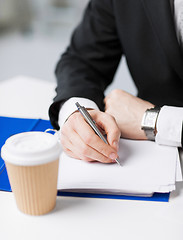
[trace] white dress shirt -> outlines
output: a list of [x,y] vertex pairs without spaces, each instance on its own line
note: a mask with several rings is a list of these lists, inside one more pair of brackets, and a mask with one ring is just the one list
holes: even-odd
[[[157,134],[155,139],[156,143],[160,144],[165,145],[180,147],[181,145],[182,132],[183,116],[183,106],[182,108],[178,107],[167,106],[163,106],[160,111],[157,122]],[[68,100],[63,104],[59,114],[59,125],[61,129],[63,125],[63,124],[72,113],[77,110],[77,109],[74,103],[78,101],[81,105],[85,106],[86,108],[99,109],[97,105],[92,101],[88,99],[84,98],[79,98],[75,97],[77,98],[71,98]],[[172,0],[170,0],[172,4],[170,5],[175,8],[174,9],[174,16],[178,15],[177,14],[178,7],[181,1],[182,3],[183,1],[183,0],[175,0],[173,5]],[[178,37],[179,35],[179,29],[176,24],[175,20],[175,24],[177,35]]]

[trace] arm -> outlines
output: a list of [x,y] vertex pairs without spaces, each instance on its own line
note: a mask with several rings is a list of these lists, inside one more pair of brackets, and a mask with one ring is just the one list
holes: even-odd
[[[98,125],[106,132],[109,145],[105,144],[93,131],[78,112],[71,114],[71,112],[67,112],[68,107],[68,103],[66,100],[70,101],[73,97],[78,97],[87,98],[94,101],[102,111],[104,107],[103,100],[104,97],[103,93],[108,84],[110,84],[112,80],[122,54],[122,48],[119,41],[116,30],[111,1],[107,0],[94,0],[89,3],[81,23],[76,29],[73,34],[70,45],[67,50],[63,55],[56,68],[57,84],[57,95],[49,111],[52,124],[55,128],[59,128],[57,121],[60,107],[63,102],[66,101],[62,107],[59,116],[61,127],[61,141],[63,149],[69,156],[87,161],[98,161],[106,163],[114,162],[114,159],[117,158],[118,143],[120,136],[120,131],[113,117],[105,113],[98,110],[90,110],[90,113]],[[95,109],[95,106],[90,107]],[[64,113],[66,108],[66,114]]]
[[94,0],[89,3],[83,18],[80,24],[73,33],[70,45],[62,56],[62,57],[58,64],[56,69],[57,83],[57,95],[54,100],[54,102],[51,106],[49,111],[51,122],[55,128],[59,128],[57,121],[58,119],[58,113],[62,102],[72,97],[83,97],[94,101],[102,111],[104,109],[103,100],[104,96],[103,93],[106,87],[111,83],[122,54],[122,48],[118,38],[115,26],[115,19],[113,15],[113,7],[111,1],[107,0]]
[[[143,130],[141,130],[141,123],[144,112],[149,109],[155,106],[151,103],[143,100],[121,90],[113,90],[105,99],[105,106],[106,112],[114,117],[119,127],[121,132],[121,136],[125,138],[135,139],[139,139],[143,140],[147,139],[145,134]],[[183,108],[179,107],[163,106],[160,111],[157,121],[156,128],[157,128],[157,132],[155,141],[159,144],[179,147],[182,146],[182,134],[183,112]]]

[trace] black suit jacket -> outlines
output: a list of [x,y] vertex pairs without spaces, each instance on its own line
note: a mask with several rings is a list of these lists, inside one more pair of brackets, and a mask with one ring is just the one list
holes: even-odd
[[[57,90],[57,95],[49,111],[51,121],[54,127],[58,129],[57,119],[61,102],[66,100],[71,97],[75,96],[88,98],[96,102],[100,109],[103,110],[103,94],[105,89],[112,81],[122,55],[125,55],[130,72],[138,90],[138,97],[149,101],[156,105],[162,105],[183,106],[183,56],[177,40],[172,11],[169,0],[92,0],[88,5],[82,21],[73,33],[70,45],[59,62],[56,69],[56,73],[58,85]],[[125,82],[125,79],[120,80]]]

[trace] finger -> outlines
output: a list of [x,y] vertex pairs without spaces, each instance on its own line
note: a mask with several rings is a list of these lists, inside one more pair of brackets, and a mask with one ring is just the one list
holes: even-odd
[[115,120],[112,116],[106,113],[104,114],[100,114],[100,119],[99,116],[96,116],[96,120],[99,126],[100,126],[104,129],[106,134],[107,134],[107,139],[109,144],[118,151],[119,145],[119,141],[121,134],[120,129],[119,129]]
[[[109,159],[115,160],[118,157],[116,149],[113,148],[109,145],[105,143],[95,134],[93,130],[86,122],[83,118],[81,119],[76,119],[76,121],[74,123],[74,128],[77,133],[81,135],[81,138],[85,144],[96,150],[97,152],[101,154],[102,160],[97,158],[97,160],[104,162],[109,162]],[[79,133],[83,132],[82,133],[82,134]],[[91,153],[92,155],[92,152],[90,152]],[[91,149],[89,150],[91,151]],[[93,154],[92,156],[94,156]],[[104,157],[105,155],[105,159]]]
[[80,159],[80,157],[72,150],[73,148],[72,144],[68,138],[69,137],[65,136],[62,132],[61,135],[61,137],[60,137],[62,148],[67,155],[73,158]]
[[[65,142],[64,145],[68,147],[67,148],[78,156],[79,156],[79,158],[85,161],[97,161],[105,163],[109,163],[113,162],[113,160],[105,156],[99,152],[95,149],[94,149],[90,146],[86,144],[78,134],[78,133],[71,129],[67,129],[67,133],[69,137],[69,139],[65,138]],[[95,133],[93,132],[92,133],[95,137]],[[83,123],[87,125],[87,123],[85,122]],[[97,142],[96,143],[97,145]]]
[[[74,130],[71,128],[65,128],[64,133],[62,130],[62,133],[61,142],[64,147],[73,153],[77,156],[77,159],[81,159],[85,161],[91,162],[92,161],[97,161],[105,163],[109,163],[114,162],[113,160],[105,156],[85,143],[75,130]],[[95,137],[97,135],[92,131],[92,133]],[[85,125],[88,127],[88,125],[85,121],[84,124]],[[64,136],[65,132],[67,132],[67,136]],[[97,142],[96,143],[97,145]]]
[[[71,151],[63,146],[64,147],[62,147],[64,152],[70,157],[78,160],[84,160],[82,159],[75,154]],[[87,158],[83,161],[91,162],[95,162],[97,161],[90,158]]]
[[75,159],[82,160],[77,156],[75,155],[77,154],[75,154],[70,150],[64,146],[62,146],[63,151],[70,157]]

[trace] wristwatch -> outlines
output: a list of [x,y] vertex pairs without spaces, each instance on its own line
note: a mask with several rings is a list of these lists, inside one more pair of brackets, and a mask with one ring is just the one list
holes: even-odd
[[154,141],[155,140],[156,132],[157,132],[156,128],[156,124],[159,112],[160,112],[160,107],[153,107],[155,108],[147,109],[145,112],[143,116],[142,122],[141,125],[141,129],[144,130],[144,131],[146,135],[148,140]]

